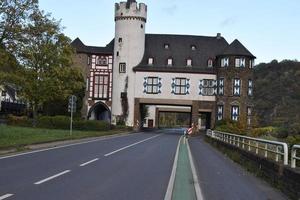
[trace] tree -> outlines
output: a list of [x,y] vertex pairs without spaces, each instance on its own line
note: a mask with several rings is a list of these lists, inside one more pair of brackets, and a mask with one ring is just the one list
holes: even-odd
[[84,88],[84,82],[82,74],[79,68],[71,68],[72,62],[72,57],[74,52],[70,44],[71,40],[62,33],[62,29],[60,26],[60,22],[50,18],[50,15],[46,14],[42,11],[37,10],[30,15],[29,19],[31,22],[25,29],[23,45],[19,55],[19,60],[21,67],[18,71],[18,75],[15,80],[15,82],[19,87],[19,95],[25,99],[30,103],[32,110],[34,119],[36,119],[38,110],[42,107],[44,103],[54,100],[65,100],[75,91]]

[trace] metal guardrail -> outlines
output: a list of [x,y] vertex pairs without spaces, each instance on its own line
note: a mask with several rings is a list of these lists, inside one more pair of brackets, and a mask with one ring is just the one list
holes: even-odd
[[300,150],[300,145],[295,145],[292,147],[291,154],[291,166],[292,168],[296,168],[297,166],[297,160],[300,161],[300,157],[297,157],[297,150]]
[[[280,142],[261,139],[244,136],[228,133],[217,131],[207,130],[207,136],[208,136],[214,139],[219,140],[232,145],[249,151],[253,151],[257,154],[259,154],[259,151],[263,151],[264,157],[268,158],[269,157],[270,159],[270,153],[274,155],[275,155],[275,161],[278,162],[282,160],[284,165],[288,165],[288,146],[286,143]],[[300,159],[295,156],[293,159]],[[298,145],[297,149],[300,147]]]

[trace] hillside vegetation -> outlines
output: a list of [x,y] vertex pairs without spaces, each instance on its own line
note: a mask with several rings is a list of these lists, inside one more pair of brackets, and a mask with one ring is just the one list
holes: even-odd
[[260,127],[269,126],[281,127],[287,131],[289,135],[295,135],[300,134],[300,62],[296,61],[285,60],[279,63],[275,60],[270,63],[263,63],[256,66],[254,74],[255,86],[254,97],[254,101],[258,124]]

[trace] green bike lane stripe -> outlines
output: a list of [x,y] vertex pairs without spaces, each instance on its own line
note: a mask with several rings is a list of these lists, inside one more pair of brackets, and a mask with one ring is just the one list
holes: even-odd
[[178,143],[172,171],[170,178],[168,188],[164,200],[203,200],[202,194],[198,180],[197,174],[192,156],[187,138],[181,137]]

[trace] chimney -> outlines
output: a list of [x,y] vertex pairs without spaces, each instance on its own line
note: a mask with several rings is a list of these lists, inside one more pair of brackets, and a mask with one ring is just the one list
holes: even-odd
[[221,33],[217,33],[217,39],[221,39],[222,35],[221,37]]

